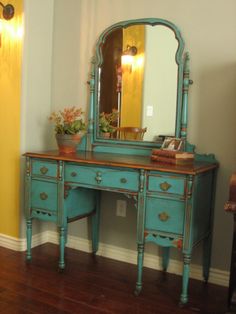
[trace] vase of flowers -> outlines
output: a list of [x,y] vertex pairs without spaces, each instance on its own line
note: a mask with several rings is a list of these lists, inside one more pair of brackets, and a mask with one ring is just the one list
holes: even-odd
[[82,115],[83,117],[83,112],[81,108],[73,107],[75,106],[66,108],[62,111],[54,112],[50,115],[49,120],[55,124],[55,133],[58,146],[59,152],[64,153],[71,153],[76,152],[77,147],[85,133],[86,126],[83,120]]
[[115,125],[117,122],[119,113],[118,112],[116,109],[112,109],[112,112],[110,113],[106,113],[104,112],[100,113],[99,118],[99,128],[100,136],[104,138],[110,138],[112,133],[114,133],[116,130],[116,125]]

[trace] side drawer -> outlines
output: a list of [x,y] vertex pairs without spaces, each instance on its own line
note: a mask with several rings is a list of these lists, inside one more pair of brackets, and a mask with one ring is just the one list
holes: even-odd
[[146,212],[145,229],[158,231],[169,232],[181,235],[183,234],[184,216],[184,202],[172,200],[161,199],[149,197],[147,199]]
[[52,182],[47,182],[35,180],[32,180],[31,187],[31,208],[34,209],[43,209],[49,211],[53,211],[51,212],[57,211],[57,184]]
[[38,176],[48,178],[57,178],[58,169],[58,165],[57,162],[53,161],[47,161],[36,159],[32,159],[31,162],[31,166],[32,176]]
[[182,176],[170,176],[155,174],[149,174],[148,179],[148,191],[152,192],[156,192],[172,194],[180,195],[184,196],[185,194],[186,179]]
[[138,191],[139,183],[139,171],[127,171],[119,170],[111,168],[97,167],[89,167],[74,165],[68,165],[68,163],[65,167],[65,181],[68,182],[77,183],[87,186],[85,185],[97,186],[106,188],[110,188],[127,190]]

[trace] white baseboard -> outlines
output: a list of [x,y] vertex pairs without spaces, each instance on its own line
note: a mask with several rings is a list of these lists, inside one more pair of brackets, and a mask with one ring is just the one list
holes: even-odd
[[[6,248],[11,249],[17,251],[25,251],[26,249],[26,238],[19,239],[19,238],[12,237],[4,234],[0,234],[0,246]],[[49,240],[49,236],[48,232],[43,232],[32,236],[32,247],[35,247],[39,245],[43,244],[47,242],[52,242]]]
[[[103,243],[99,243],[99,249],[96,255],[98,255],[116,260],[133,264],[137,264],[137,253],[136,251],[123,248]],[[19,239],[2,234],[0,234],[0,246],[17,251],[26,251],[26,238]],[[59,243],[58,232],[46,231],[39,234],[33,235],[32,240],[32,247],[38,246],[47,242],[57,244]],[[67,241],[67,247],[79,250],[86,252],[91,252],[91,241],[73,236],[69,235]],[[212,283],[223,286],[228,286],[229,278],[229,272],[220,270],[220,269],[211,268],[210,271],[209,282]],[[161,270],[161,261],[160,257],[151,254],[145,253],[144,262],[144,266],[152,269]],[[168,272],[180,275],[182,274],[182,263],[183,262],[171,259],[168,268]],[[202,267],[195,264],[191,264],[190,277],[198,280],[202,280]]]

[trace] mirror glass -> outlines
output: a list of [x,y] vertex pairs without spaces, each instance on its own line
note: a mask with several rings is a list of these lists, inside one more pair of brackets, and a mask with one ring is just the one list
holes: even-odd
[[96,136],[121,140],[156,141],[162,136],[174,136],[176,128],[178,77],[178,65],[176,62],[176,56],[179,44],[174,32],[171,28],[161,24],[155,25],[140,24],[124,27],[117,27],[110,32],[100,46],[101,60],[98,70],[98,78],[97,97],[99,121],[99,129]]

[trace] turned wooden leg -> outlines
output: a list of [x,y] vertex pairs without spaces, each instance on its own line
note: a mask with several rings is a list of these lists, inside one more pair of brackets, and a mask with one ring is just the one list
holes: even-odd
[[162,263],[163,271],[166,271],[168,267],[169,263],[169,259],[170,247],[162,247],[163,254],[162,259]]
[[59,266],[59,270],[63,270],[65,267],[64,255],[65,249],[65,229],[64,227],[60,227],[60,240],[59,238],[60,244],[59,242],[60,249]]
[[206,283],[207,281],[208,283],[209,274],[211,259],[211,251],[212,237],[210,234],[208,237],[204,239],[203,244],[203,277]]
[[32,235],[32,219],[28,219],[27,222],[26,239],[27,237],[27,253],[26,258],[29,262],[30,261],[32,257],[31,252]]
[[188,301],[188,292],[189,276],[190,270],[191,254],[184,254],[183,260],[184,260],[183,270],[182,283],[182,291],[180,301],[181,304],[186,304]]
[[144,251],[144,244],[138,244],[138,256],[137,260],[138,266],[138,273],[137,280],[136,284],[135,295],[139,295],[142,289],[142,273],[143,267]]
[[98,250],[99,242],[99,232],[100,214],[100,193],[98,190],[96,198],[96,208],[95,213],[96,214],[92,215],[92,251],[95,255]]

